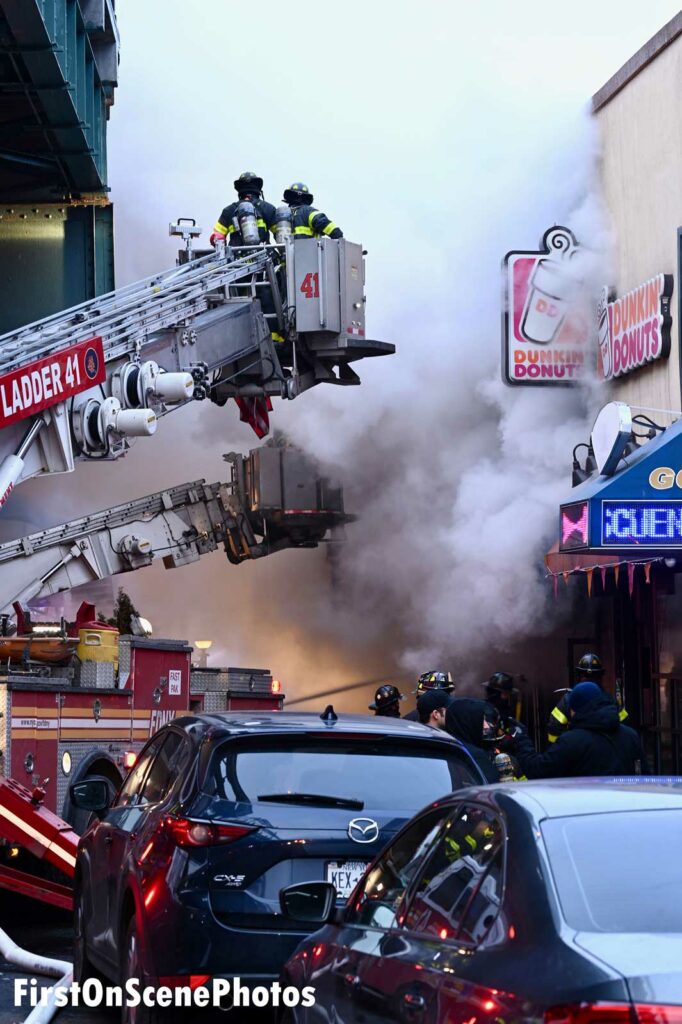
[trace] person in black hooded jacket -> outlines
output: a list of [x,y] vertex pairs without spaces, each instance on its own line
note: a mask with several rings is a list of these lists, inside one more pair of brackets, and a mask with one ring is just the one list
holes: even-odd
[[484,748],[484,733],[487,726],[492,738],[494,734],[494,719],[498,716],[494,708],[485,701],[471,698],[453,698],[446,711],[445,730],[464,745],[482,771],[487,782],[499,782],[499,775],[491,758]]
[[536,752],[527,734],[518,734],[514,740],[514,753],[527,779],[590,776],[618,776],[649,773],[649,769],[639,736],[634,730],[619,721],[619,710],[615,700],[593,682],[581,682],[570,692],[568,728],[546,752]]

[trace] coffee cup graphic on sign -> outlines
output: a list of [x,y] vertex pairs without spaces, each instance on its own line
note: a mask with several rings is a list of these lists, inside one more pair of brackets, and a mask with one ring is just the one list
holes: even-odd
[[606,380],[610,378],[612,373],[610,329],[608,305],[608,288],[603,288],[597,309],[598,329],[598,337],[599,353],[603,378]]
[[520,326],[525,339],[540,344],[548,344],[556,338],[566,318],[575,286],[575,281],[567,271],[567,263],[577,250],[571,236],[560,228],[546,236],[550,255],[539,260],[531,274]]

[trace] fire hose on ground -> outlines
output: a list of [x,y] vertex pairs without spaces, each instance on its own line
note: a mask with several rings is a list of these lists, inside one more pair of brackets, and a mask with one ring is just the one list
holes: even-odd
[[36,1006],[25,1020],[23,1024],[47,1024],[53,1017],[57,1009],[55,1002],[55,993],[57,989],[70,987],[73,977],[73,969],[71,964],[65,961],[44,957],[30,952],[18,946],[7,934],[4,930],[0,929],[0,954],[5,960],[27,972],[48,975],[59,979],[48,996],[44,1005]]

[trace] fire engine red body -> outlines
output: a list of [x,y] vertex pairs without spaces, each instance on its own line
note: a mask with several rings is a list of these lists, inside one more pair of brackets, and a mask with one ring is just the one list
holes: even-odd
[[[0,886],[64,907],[71,903],[67,880],[73,873],[79,832],[87,825],[84,814],[72,806],[68,787],[93,775],[108,778],[113,796],[130,767],[131,752],[138,753],[149,737],[174,717],[188,712],[244,710],[280,710],[285,696],[267,670],[192,668],[192,648],[184,641],[121,636],[118,642],[118,668],[110,661],[82,661],[76,674],[70,669],[50,667],[46,676],[37,674],[36,664],[20,665],[0,678]],[[53,877],[38,866],[35,857],[60,873]],[[113,685],[100,685],[103,678]]]

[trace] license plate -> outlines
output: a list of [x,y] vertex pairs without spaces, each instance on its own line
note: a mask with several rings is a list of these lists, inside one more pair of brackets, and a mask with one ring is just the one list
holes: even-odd
[[359,880],[364,873],[368,863],[364,861],[348,861],[344,862],[327,862],[327,882],[333,884],[337,891],[339,898],[347,900]]

